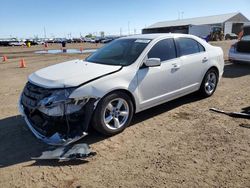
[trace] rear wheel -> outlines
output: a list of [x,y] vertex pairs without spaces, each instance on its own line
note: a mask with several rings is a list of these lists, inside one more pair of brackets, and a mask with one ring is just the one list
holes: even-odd
[[109,136],[117,134],[123,131],[130,123],[131,122],[134,111],[133,104],[129,96],[126,94],[122,92],[115,92],[103,98],[98,104],[93,117],[92,122],[93,127],[99,132],[101,133]]
[[212,96],[215,91],[217,87],[218,81],[218,71],[216,69],[212,68],[213,69],[208,70],[204,77],[200,88],[200,92],[202,96],[207,97],[208,97]]

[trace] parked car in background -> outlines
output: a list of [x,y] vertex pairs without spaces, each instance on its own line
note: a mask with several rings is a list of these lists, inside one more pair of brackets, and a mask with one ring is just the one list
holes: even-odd
[[27,39],[25,42],[27,46],[28,42],[32,45],[35,45],[44,44],[44,42],[40,40],[36,39]]
[[12,41],[7,44],[10,46],[26,46],[26,43],[22,41]]
[[[12,39],[0,39],[0,46],[9,46],[9,44],[11,41],[14,41]],[[15,40],[14,40],[15,41]]]
[[225,35],[225,40],[233,40],[238,39],[238,35],[237,35],[234,33],[229,33]]
[[102,37],[96,37],[95,39],[95,43],[99,43],[106,38]]
[[89,42],[92,43],[96,43],[96,42],[95,38],[91,38]]
[[103,39],[99,42],[104,43],[108,43],[114,40],[114,38],[110,38],[108,37]]
[[46,43],[44,41],[39,39],[40,40],[35,40],[35,42],[39,45],[44,45]]
[[51,38],[47,39],[44,41],[47,43],[54,43],[55,39]]
[[134,114],[152,107],[197,91],[204,97],[208,97],[212,96],[223,73],[224,63],[222,48],[212,46],[203,40],[195,36],[180,34],[147,34],[145,35],[137,35],[118,39],[106,45],[91,55],[85,60],[73,60],[41,69],[30,75],[27,83],[20,97],[19,106],[20,111],[31,131],[40,139],[49,144],[63,144],[77,140],[88,130],[89,125],[93,126],[99,132],[106,135],[114,135],[123,131],[130,123]]
[[54,38],[53,41],[53,43],[61,43],[67,41],[67,39],[65,38]]
[[88,38],[86,37],[82,40],[85,42],[90,42],[91,40],[91,38]]
[[75,41],[72,39],[67,39],[66,42],[69,43],[73,43]]
[[239,41],[232,45],[229,51],[229,60],[235,63],[240,62],[246,62],[250,63],[250,26],[245,26],[243,29],[243,35],[240,41]]
[[72,43],[80,43],[84,41],[80,38],[73,38],[72,41]]

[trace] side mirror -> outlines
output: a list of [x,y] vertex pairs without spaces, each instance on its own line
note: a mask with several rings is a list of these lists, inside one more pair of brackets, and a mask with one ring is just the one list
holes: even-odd
[[144,63],[147,67],[151,67],[160,66],[161,65],[161,61],[160,58],[151,58],[147,59]]

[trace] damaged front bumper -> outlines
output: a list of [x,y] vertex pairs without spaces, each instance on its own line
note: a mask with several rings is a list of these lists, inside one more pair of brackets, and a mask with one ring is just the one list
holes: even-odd
[[22,104],[19,101],[19,111],[21,115],[24,119],[27,125],[32,132],[37,138],[50,145],[60,146],[63,145],[65,146],[75,142],[81,139],[86,136],[87,136],[87,133],[85,132],[83,132],[81,136],[77,136],[74,138],[67,139],[63,138],[63,135],[61,135],[58,133],[56,133],[50,137],[47,137],[38,132],[33,126],[31,122],[29,120],[24,112],[24,108]]
[[[67,108],[63,110],[63,114],[55,116],[50,116],[48,111],[44,111],[45,106],[41,106],[40,102],[46,98],[38,97],[33,94],[35,93],[43,93],[39,89],[35,88],[34,93],[30,93],[26,91],[28,87],[32,87],[33,84],[27,83],[23,92],[20,97],[18,107],[19,105],[19,110],[29,128],[36,137],[46,143],[50,145],[68,145],[81,139],[87,135],[86,131],[87,131],[94,109],[94,105],[97,99],[90,99],[80,107],[82,108],[77,111],[67,112]],[[52,107],[52,114],[56,108]],[[36,97],[40,100],[35,101]]]

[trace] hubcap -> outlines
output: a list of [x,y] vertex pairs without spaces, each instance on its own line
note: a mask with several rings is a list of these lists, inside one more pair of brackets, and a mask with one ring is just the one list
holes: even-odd
[[124,125],[128,119],[129,115],[129,108],[128,104],[124,99],[120,98],[117,98],[108,103],[108,104],[105,108],[103,116],[103,119],[106,126],[110,129],[114,130],[118,129]]
[[206,93],[210,95],[211,94],[214,92],[216,85],[217,81],[217,77],[215,73],[213,72],[212,72],[208,74],[206,80],[205,85],[205,89]]

